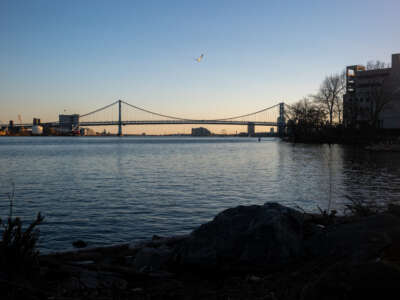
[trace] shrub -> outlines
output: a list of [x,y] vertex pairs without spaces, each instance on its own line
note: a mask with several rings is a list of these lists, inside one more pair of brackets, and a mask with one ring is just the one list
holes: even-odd
[[39,231],[36,227],[43,222],[44,218],[39,212],[36,218],[24,231],[22,222],[19,217],[13,217],[12,213],[15,190],[13,183],[12,186],[12,192],[8,194],[10,208],[9,215],[6,222],[0,219],[0,225],[3,229],[0,244],[0,271],[5,272],[8,277],[13,278],[20,277],[28,278],[38,270],[38,257],[39,251],[35,249],[39,236]]
[[39,237],[39,230],[35,227],[43,222],[44,218],[39,212],[36,218],[28,227],[24,232],[20,218],[9,218],[5,224],[0,219],[0,223],[3,228],[2,239],[0,243],[0,270],[1,270],[11,277],[28,277],[32,275],[38,267],[38,262],[37,258],[39,253],[36,249],[36,245]]
[[374,215],[385,210],[386,206],[384,204],[380,205],[375,201],[368,201],[357,198],[354,198],[349,196],[345,196],[349,201],[349,203],[345,205],[345,213],[348,212],[353,216],[364,217]]

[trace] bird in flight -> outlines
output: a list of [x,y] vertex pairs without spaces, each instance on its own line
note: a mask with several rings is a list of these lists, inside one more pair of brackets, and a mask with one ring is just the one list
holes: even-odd
[[197,58],[194,60],[197,61],[199,63],[200,63],[204,56],[204,54],[202,54]]

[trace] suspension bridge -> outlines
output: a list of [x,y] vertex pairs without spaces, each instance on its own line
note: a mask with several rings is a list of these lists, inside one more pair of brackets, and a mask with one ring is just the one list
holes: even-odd
[[[85,114],[80,115],[76,114],[68,116],[74,116],[73,121],[67,122],[63,120],[61,115],[58,121],[43,123],[40,125],[58,128],[73,127],[118,126],[118,135],[122,135],[122,130],[123,126],[132,125],[238,125],[247,126],[248,134],[254,134],[254,130],[255,126],[260,126],[277,127],[279,132],[283,132],[285,125],[285,105],[283,102],[254,112],[231,117],[216,119],[194,119],[162,114],[136,106],[122,100],[118,100],[110,104]],[[16,127],[32,128],[33,123],[22,123],[16,124],[12,125]],[[0,124],[1,127],[10,126],[10,124]]]

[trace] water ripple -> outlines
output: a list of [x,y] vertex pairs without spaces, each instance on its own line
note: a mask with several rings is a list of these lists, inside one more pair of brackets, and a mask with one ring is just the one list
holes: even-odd
[[372,153],[339,146],[291,145],[275,139],[265,139],[260,143],[251,138],[148,138],[126,137],[122,138],[39,137],[23,137],[19,138],[1,137],[0,142],[0,217],[5,217],[9,209],[6,193],[10,191],[11,181],[15,183],[16,192],[14,215],[21,216],[26,223],[33,219],[39,210],[47,217],[41,228],[40,248],[44,251],[69,249],[73,240],[84,239],[92,246],[146,239],[154,234],[164,235],[187,233],[200,224],[210,220],[221,210],[238,205],[261,204],[267,201],[275,201],[294,207],[299,206],[307,210],[316,211],[318,206],[326,209],[330,200],[332,208],[341,208],[347,196],[367,199],[378,198],[397,200],[400,195],[400,153]]

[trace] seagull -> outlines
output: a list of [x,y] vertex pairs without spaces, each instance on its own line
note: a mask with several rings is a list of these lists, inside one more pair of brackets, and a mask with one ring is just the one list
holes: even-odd
[[204,54],[202,54],[197,58],[194,60],[197,61],[199,63],[200,63],[204,56]]

